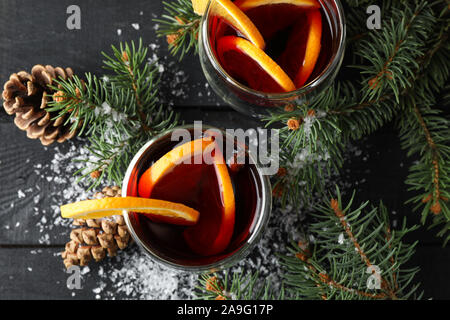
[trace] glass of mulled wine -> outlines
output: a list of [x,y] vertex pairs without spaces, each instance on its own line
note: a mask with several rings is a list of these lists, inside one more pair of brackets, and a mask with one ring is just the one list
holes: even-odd
[[248,115],[262,117],[275,108],[305,103],[331,85],[342,63],[346,35],[343,9],[340,0],[211,0],[203,16],[200,28],[199,51],[202,68],[209,84],[222,99],[236,110]]
[[[269,178],[264,174],[253,155],[248,152],[248,148],[218,129],[203,126],[201,132],[192,126],[184,126],[169,130],[157,136],[147,143],[135,156],[128,168],[123,182],[122,196],[138,196],[180,203],[196,210],[200,213],[198,222],[193,225],[179,225],[165,221],[158,221],[141,214],[130,212],[123,213],[127,225],[134,239],[151,258],[167,266],[182,270],[198,272],[219,270],[240,260],[247,255],[260,238],[269,218],[271,210],[271,190]],[[218,133],[222,137],[219,143],[213,138],[220,147],[211,153],[215,155],[207,161],[198,158],[199,154],[193,151],[187,158],[185,154],[190,142],[182,143],[178,140],[182,135],[184,140],[190,140],[193,145],[200,141],[207,151],[211,131]],[[240,154],[240,159],[246,159],[237,164],[225,156],[224,150],[231,145],[234,155]],[[182,153],[179,149],[184,149],[183,161],[168,167],[168,164]],[[158,174],[157,182],[150,185],[147,180]],[[179,135],[180,129],[185,133]],[[166,165],[167,169],[159,170]],[[221,157],[223,161],[217,161]]]

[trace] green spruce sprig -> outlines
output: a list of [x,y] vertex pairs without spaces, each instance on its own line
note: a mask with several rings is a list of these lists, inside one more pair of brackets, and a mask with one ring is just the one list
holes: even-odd
[[285,281],[287,294],[303,299],[341,299],[345,300],[364,299],[397,299],[420,298],[422,294],[417,292],[420,284],[414,284],[414,277],[420,269],[405,267],[414,253],[417,242],[409,244],[402,241],[405,235],[417,229],[417,226],[407,227],[405,219],[399,230],[393,230],[389,221],[389,215],[385,207],[382,203],[377,207],[370,207],[368,201],[353,209],[354,194],[346,205],[343,201],[338,188],[335,196],[327,200],[318,208],[318,212],[312,216],[317,220],[309,226],[310,243],[301,243],[294,245],[289,256],[284,257],[282,262],[287,269],[286,282]]
[[105,58],[104,67],[111,73],[100,78],[88,73],[83,80],[76,76],[68,80],[58,80],[54,89],[58,91],[57,98],[50,105],[50,110],[58,113],[58,117],[70,113],[69,121],[73,121],[72,129],[79,129],[79,135],[83,134],[88,137],[89,144],[86,158],[76,160],[82,162],[86,165],[77,172],[83,178],[90,176],[92,180],[91,187],[97,187],[105,178],[109,184],[113,182],[120,185],[131,157],[153,136],[176,125],[179,116],[159,103],[158,97],[159,83],[159,73],[155,62],[149,64],[148,57],[148,50],[141,42],[136,46],[134,42],[121,44],[117,47],[112,47],[113,55],[103,54]]
[[412,165],[406,182],[415,195],[408,201],[415,204],[415,209],[421,211],[423,225],[431,214],[433,223],[429,226],[441,228],[437,235],[444,238],[444,246],[450,239],[450,212],[448,202],[449,197],[450,173],[449,169],[450,161],[450,119],[448,111],[449,100],[444,98],[450,91],[448,87],[448,81],[450,74],[450,45],[448,41],[448,34],[450,26],[450,11],[447,4],[443,1],[435,1],[431,7],[437,20],[431,35],[425,42],[427,50],[418,60],[418,71],[414,76],[414,80],[407,90],[407,99],[404,99],[403,109],[397,120],[402,146],[410,157],[416,160]]
[[[270,118],[266,119],[268,127],[280,121],[288,124],[279,130],[280,142],[280,147],[283,151],[280,155],[280,170],[274,183],[274,195],[280,198],[283,203],[293,203],[297,206],[300,201],[308,200],[317,191],[324,192],[326,177],[330,177],[334,173],[339,170],[343,163],[342,152],[344,148],[345,141],[342,137],[342,133],[336,122],[336,116],[329,115],[326,109],[315,108],[314,105],[301,105],[290,111],[279,114],[273,113]],[[321,95],[323,99],[328,100],[329,96]]]
[[450,134],[450,119],[443,117],[443,112],[434,106],[424,105],[418,105],[416,101],[412,100],[405,111],[403,116],[400,121],[399,125],[402,142],[402,147],[408,152],[408,156],[413,156],[418,157],[418,161],[413,164],[410,168],[410,172],[406,181],[412,191],[417,194],[408,201],[415,204],[415,210],[421,208],[422,222],[424,225],[431,213],[433,222],[432,227],[437,226],[441,226],[441,231],[437,234],[440,236],[445,236],[444,245],[450,240],[450,209],[448,205],[448,201],[450,197],[449,187],[450,183],[450,145],[448,141]]
[[177,0],[169,2],[163,1],[164,9],[166,13],[161,16],[161,19],[154,19],[155,22],[160,23],[157,33],[159,37],[166,37],[169,44],[170,53],[174,55],[179,55],[180,60],[193,49],[196,54],[198,51],[198,36],[201,18],[201,17],[194,12],[191,0]]
[[196,298],[204,300],[282,300],[285,298],[283,289],[278,293],[275,292],[269,281],[262,281],[259,277],[258,273],[244,275],[244,273],[232,273],[227,271],[222,274],[215,273],[213,274],[204,274],[199,277],[199,283],[196,289]]

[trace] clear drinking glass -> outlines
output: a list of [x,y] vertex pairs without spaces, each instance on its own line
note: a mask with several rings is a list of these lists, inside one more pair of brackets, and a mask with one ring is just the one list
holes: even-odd
[[[270,182],[268,176],[264,175],[253,154],[248,154],[251,159],[248,166],[251,170],[254,183],[254,192],[257,196],[257,201],[254,207],[254,213],[249,230],[248,236],[239,238],[239,242],[235,241],[238,245],[233,246],[233,240],[226,253],[215,256],[193,260],[182,257],[184,252],[166,251],[156,239],[154,234],[149,234],[149,230],[145,228],[142,218],[137,213],[124,211],[123,216],[134,240],[152,259],[167,266],[185,271],[201,272],[208,271],[215,271],[234,264],[246,256],[256,244],[262,235],[264,229],[267,224],[271,210],[272,198]],[[155,137],[145,145],[141,149],[134,157],[127,170],[122,187],[122,196],[138,196],[137,186],[140,177],[153,163],[176,145],[179,141],[172,141],[172,134],[179,129],[187,129],[191,134],[193,139],[197,139],[194,126],[182,126],[167,131]],[[225,143],[235,143],[235,139],[219,129],[203,125],[201,130],[213,129],[222,133]],[[239,194],[235,191],[236,207],[238,206]],[[239,191],[239,186],[233,185],[233,189]],[[179,184],[184,183],[181,178]],[[238,214],[238,208],[235,213]]]
[[294,104],[301,104],[317,95],[331,85],[342,63],[344,53],[346,34],[345,18],[342,5],[339,0],[318,0],[327,18],[331,33],[331,40],[326,45],[331,47],[326,49],[331,51],[331,57],[322,72],[314,79],[301,88],[291,92],[272,94],[254,90],[240,83],[229,75],[220,64],[213,51],[211,44],[211,24],[213,16],[214,6],[214,0],[211,0],[203,17],[201,22],[199,35],[199,54],[202,68],[207,80],[215,92],[228,104],[236,110],[242,113],[252,116],[261,117],[267,114],[268,110],[278,107],[284,107]]

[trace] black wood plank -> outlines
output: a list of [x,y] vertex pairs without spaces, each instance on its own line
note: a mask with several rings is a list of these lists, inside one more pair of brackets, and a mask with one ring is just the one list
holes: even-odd
[[0,299],[41,299],[45,297],[49,299],[56,298],[71,298],[71,292],[65,287],[67,275],[64,273],[62,263],[53,255],[62,249],[43,249],[17,248],[11,249],[0,248]]
[[423,244],[433,244],[438,246],[442,244],[443,239],[436,237],[438,229],[430,229],[426,227],[432,223],[430,219],[424,227],[420,222],[421,216],[421,210],[414,211],[414,205],[405,203],[416,194],[407,190],[409,186],[405,184],[409,169],[415,158],[408,158],[401,147],[398,132],[392,123],[386,126],[360,141],[353,142],[342,170],[342,179],[346,187],[346,192],[350,193],[355,189],[356,193],[354,205],[357,205],[365,201],[370,201],[374,205],[378,205],[381,200],[391,214],[391,221],[394,227],[401,226],[405,217],[409,226],[416,224],[422,227],[407,236],[406,240],[410,242],[418,240]]
[[132,244],[114,258],[108,257],[97,263],[91,262],[87,267],[79,267],[80,286],[75,288],[70,286],[77,283],[73,281],[74,270],[67,271],[63,264],[60,254],[61,248],[56,247],[48,248],[8,248],[0,247],[0,300],[7,299],[133,299],[183,299],[192,298],[192,291],[196,284],[197,275],[164,268],[155,263],[139,249],[137,245]]
[[[147,266],[141,252],[134,246],[119,254],[117,258],[110,258],[98,263],[91,263],[88,268],[81,268],[81,290],[67,288],[67,280],[70,275],[66,271],[59,256],[60,248],[0,248],[0,299],[91,299],[102,298],[113,299],[142,298],[163,299],[172,297],[183,298],[189,297],[188,292],[193,286],[195,277],[193,275],[183,274],[155,267],[154,276],[166,282],[164,291],[161,283],[155,283],[145,286],[141,283],[142,278],[138,273],[139,268],[144,272],[149,272],[153,267],[153,263],[149,261]],[[411,266],[421,265],[421,270],[415,279],[416,283],[421,283],[421,288],[424,292],[424,298],[447,299],[450,295],[450,288],[446,280],[450,266],[450,250],[444,248],[424,246],[418,248],[410,263]],[[135,260],[129,260],[130,255],[138,258]],[[128,274],[124,271],[124,267],[129,269]],[[127,289],[130,294],[125,294]]]
[[424,292],[424,299],[449,300],[450,294],[450,288],[448,284],[448,271],[450,267],[450,248],[446,248],[430,246],[419,246],[416,251],[409,264],[412,266],[419,266],[421,269],[415,278],[416,283],[421,283],[421,288]]
[[[80,267],[80,275],[81,285],[79,289],[68,287],[67,282],[72,283],[69,278],[72,274],[66,271],[59,254],[64,249],[58,248],[0,248],[0,299],[95,299],[100,287],[111,285],[111,281],[107,279],[102,280],[98,273],[107,268],[113,268],[118,269],[122,268],[120,259],[114,258],[96,264],[92,263],[87,267]],[[124,299],[128,297],[126,294],[118,293],[108,298]],[[130,253],[138,254],[136,248],[131,248]]]
[[0,4],[0,83],[5,82],[11,73],[29,69],[36,64],[48,64],[64,67],[72,67],[79,76],[88,71],[102,76],[105,72],[101,67],[103,58],[100,51],[111,52],[110,45],[125,41],[142,39],[149,48],[151,59],[154,53],[165,65],[162,80],[166,96],[173,96],[172,102],[178,106],[225,105],[211,91],[207,86],[197,56],[193,54],[189,55],[181,62],[169,56],[165,38],[156,38],[154,17],[161,17],[163,9],[161,1],[141,1],[137,0],[121,1],[105,1],[83,0],[75,2],[81,8],[81,30],[69,30],[66,26],[66,21],[69,16],[66,12],[67,8],[74,3],[68,0],[50,0],[42,1],[20,0],[2,0]]

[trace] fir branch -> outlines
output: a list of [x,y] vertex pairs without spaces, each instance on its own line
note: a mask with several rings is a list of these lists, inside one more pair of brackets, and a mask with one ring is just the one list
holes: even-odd
[[[399,124],[402,143],[402,147],[408,151],[408,156],[419,155],[419,160],[411,167],[406,183],[410,186],[410,190],[413,190],[418,193],[408,201],[416,204],[415,209],[422,207],[422,223],[425,223],[429,213],[434,214],[433,220],[434,220],[433,226],[444,224],[444,229],[438,234],[442,236],[449,230],[448,224],[450,221],[450,211],[447,203],[450,196],[450,191],[448,186],[450,185],[450,146],[448,141],[450,134],[450,121],[442,116],[442,112],[437,109],[424,106],[420,106],[414,100],[404,112]],[[450,240],[450,235],[447,235],[444,244]]]
[[257,273],[244,275],[244,273],[233,273],[226,271],[222,274],[215,273],[211,274],[202,274],[199,278],[199,284],[196,288],[196,295],[197,299],[208,300],[282,300],[285,298],[284,294],[284,290],[282,287],[279,293],[275,293],[268,281],[261,281]]
[[[337,218],[339,218],[340,223],[346,234],[353,245],[355,249],[368,269],[374,269],[374,264],[370,260],[365,252],[361,247],[353,232],[351,227],[347,221],[346,215],[342,210],[339,203],[337,199],[330,199],[330,207],[333,211]],[[391,288],[390,284],[381,276],[381,286],[386,291],[385,296],[395,300],[397,299],[396,293],[395,293],[393,288]],[[389,234],[384,235],[386,239],[392,239],[392,235],[389,231]],[[383,297],[383,294],[379,294],[372,297]],[[390,226],[385,226],[385,230],[390,230]],[[388,241],[389,245],[387,246],[391,249],[392,247]],[[399,287],[396,283],[394,287]],[[392,265],[396,264],[391,261]]]
[[89,153],[85,159],[77,159],[85,163],[85,167],[76,173],[81,175],[80,179],[90,176],[93,178],[91,188],[98,186],[105,179],[110,183],[121,184],[124,173],[132,155],[154,135],[177,125],[178,117],[173,111],[167,109],[159,103],[157,96],[159,87],[159,75],[155,63],[148,63],[148,51],[140,41],[138,45],[125,43],[117,47],[112,46],[113,56],[102,53],[105,58],[104,67],[113,73],[100,78],[88,73],[83,80],[76,76],[68,80],[57,80],[58,98],[51,103],[49,110],[56,112],[60,116],[70,113],[69,119],[74,122],[73,128],[80,128],[79,135],[83,133],[88,136],[89,146]]
[[[416,226],[407,229],[405,220],[401,229],[393,232],[390,227],[387,210],[381,203],[378,207],[368,208],[368,202],[364,203],[356,209],[352,209],[354,194],[347,205],[343,204],[338,188],[337,197],[329,199],[326,204],[318,208],[319,213],[313,216],[318,220],[309,229],[314,241],[311,245],[311,249],[306,249],[304,244],[295,245],[292,251],[292,255],[284,258],[284,264],[288,271],[286,278],[286,292],[304,299],[406,299],[412,297],[416,292],[419,285],[412,285],[414,275],[418,272],[418,268],[404,269],[405,264],[413,254],[416,243],[411,245],[402,243],[401,239],[408,233],[416,229]],[[380,289],[373,291],[368,286],[368,277],[375,276],[373,270],[380,270]]]
[[[343,152],[348,142],[353,139],[358,139],[374,131],[393,118],[398,111],[398,106],[392,104],[386,96],[377,100],[360,102],[358,90],[349,82],[339,82],[320,94],[308,104],[301,105],[288,112],[273,112],[266,120],[268,126],[282,121],[285,125],[280,131],[280,149],[284,151],[280,154],[281,166],[286,169],[287,175],[277,176],[274,183],[276,195],[280,193],[283,203],[290,202],[296,205],[303,200],[308,200],[311,193],[324,191],[324,181],[342,167],[343,161]],[[291,121],[297,122],[298,126],[288,126]],[[290,193],[282,192],[281,186]]]
[[152,88],[158,85],[159,79],[156,75],[157,69],[151,64],[147,64],[147,48],[143,48],[141,39],[137,49],[133,41],[131,45],[125,44],[120,44],[120,48],[112,47],[114,55],[114,57],[110,57],[104,53],[103,54],[107,60],[104,63],[106,69],[113,71],[116,75],[108,79],[117,86],[130,92],[134,95],[136,109],[132,111],[137,114],[139,120],[143,131],[152,133],[152,128],[147,125],[152,110],[157,102],[156,96],[157,90],[148,90],[148,88]]
[[160,27],[157,31],[158,37],[166,37],[169,47],[171,55],[179,55],[180,60],[193,49],[196,54],[198,51],[198,39],[201,17],[194,12],[191,0],[177,0],[169,2],[163,1],[164,11],[167,13],[162,15],[161,19],[154,19],[154,21],[160,23]]
[[409,99],[405,101],[403,110],[398,120],[399,131],[402,142],[402,147],[408,152],[408,156],[416,156],[419,160],[411,166],[406,182],[415,194],[408,202],[415,203],[415,210],[421,209],[422,223],[425,224],[430,212],[433,216],[431,228],[439,226],[441,230],[437,235],[444,238],[444,246],[450,239],[450,211],[448,207],[448,200],[450,192],[449,185],[450,181],[448,168],[450,164],[449,140],[450,134],[450,122],[448,116],[444,111],[448,105],[444,100],[440,102],[437,98],[441,93],[449,92],[444,89],[450,75],[450,46],[447,40],[450,26],[449,11],[448,5],[442,1],[436,1],[432,7],[438,18],[438,22],[433,33],[435,36],[430,38],[426,43],[428,50],[419,60],[419,69],[412,86],[407,90]]
[[[337,118],[328,114],[326,110],[320,110],[313,104],[299,106],[292,111],[278,114],[274,113],[266,121],[268,126],[279,121],[286,121],[284,127],[279,130],[280,147],[283,151],[280,155],[280,167],[284,169],[280,171],[274,184],[274,195],[281,198],[283,205],[288,202],[297,204],[302,200],[309,199],[315,191],[324,191],[324,179],[340,168],[343,162],[342,153],[345,141],[342,137],[340,130],[336,123]],[[326,103],[316,105],[326,105]]]
[[368,39],[363,40],[358,51],[355,53],[369,62],[368,64],[356,66],[355,67],[361,70],[364,94],[362,99],[379,99],[388,90],[393,93],[398,104],[402,90],[410,86],[408,77],[412,76],[417,68],[416,59],[424,54],[426,50],[425,41],[431,33],[436,20],[428,6],[426,1],[416,1],[415,7],[405,3],[397,8],[392,8],[390,23],[384,25],[382,30],[371,32]]

